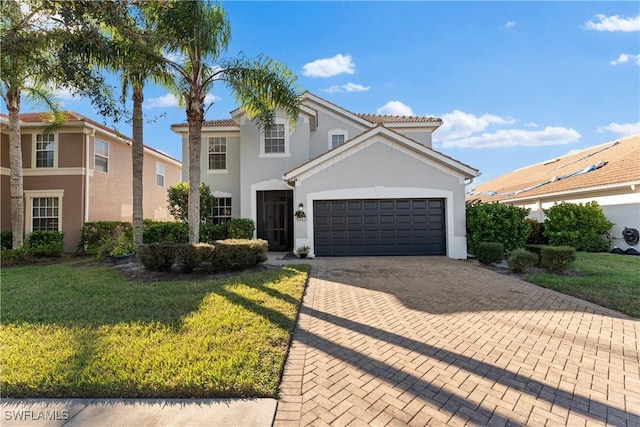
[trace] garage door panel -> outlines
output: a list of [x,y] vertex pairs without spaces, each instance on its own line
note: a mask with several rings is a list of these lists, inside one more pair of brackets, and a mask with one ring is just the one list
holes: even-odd
[[352,200],[314,201],[314,227],[315,251],[317,255],[339,256],[354,255],[444,255],[446,251],[444,199],[383,199],[381,200]]

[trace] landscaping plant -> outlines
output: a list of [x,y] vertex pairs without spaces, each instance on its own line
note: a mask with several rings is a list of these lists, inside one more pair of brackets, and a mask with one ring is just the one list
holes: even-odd
[[525,219],[529,212],[528,209],[497,203],[467,203],[466,208],[467,236],[467,245],[470,253],[478,255],[477,251],[481,242],[497,242],[502,243],[506,252],[510,252],[516,249],[523,247],[530,234],[532,226]]
[[561,202],[543,211],[547,217],[544,223],[544,235],[548,238],[551,245],[558,246],[570,246],[576,249],[591,252],[599,252],[609,250],[611,243],[609,233],[613,224],[606,217],[596,201],[579,204]]
[[562,273],[576,260],[576,252],[575,248],[567,246],[547,246],[542,249],[541,256],[541,263],[544,268],[553,273]]
[[515,249],[511,254],[508,260],[508,265],[511,272],[516,273],[524,273],[527,269],[532,267],[536,265],[538,261],[538,255],[525,249]]
[[494,242],[481,242],[478,247],[477,255],[479,262],[485,265],[489,265],[493,263],[501,261],[503,256],[504,250],[502,243]]

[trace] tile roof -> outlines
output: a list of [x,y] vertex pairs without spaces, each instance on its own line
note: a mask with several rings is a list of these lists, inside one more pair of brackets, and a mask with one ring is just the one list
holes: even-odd
[[372,114],[360,113],[356,113],[357,116],[372,123],[412,123],[435,122],[441,122],[442,120],[438,118],[434,117],[420,116],[410,116],[388,115]]
[[559,192],[568,192],[603,186],[636,182],[640,181],[640,134],[636,134],[543,162],[516,170],[482,184],[473,189],[467,196],[467,201],[480,201],[485,202],[504,201],[536,197]]
[[[230,119],[217,119],[215,120],[207,120],[203,121],[202,126],[205,127],[236,127],[240,124],[234,120]],[[172,124],[171,127],[179,127],[188,126],[188,122],[181,122],[183,123]]]
[[[110,128],[105,125],[72,111],[63,111],[65,121],[82,121],[88,123],[105,131],[113,134],[127,141],[132,141],[132,138],[125,135],[114,129]],[[35,112],[31,113],[21,113],[20,118],[21,122],[28,123],[50,123],[52,119],[50,112]],[[170,155],[148,145],[144,145],[145,148],[177,162],[181,162]],[[7,114],[0,113],[1,117],[9,118]]]

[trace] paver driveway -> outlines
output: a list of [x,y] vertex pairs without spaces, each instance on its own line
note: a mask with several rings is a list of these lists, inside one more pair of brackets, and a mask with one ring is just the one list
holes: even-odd
[[592,425],[640,426],[640,322],[604,308],[496,273],[469,262],[437,257],[319,259],[313,260],[311,275],[285,368],[274,426],[301,425],[529,425],[533,426]]

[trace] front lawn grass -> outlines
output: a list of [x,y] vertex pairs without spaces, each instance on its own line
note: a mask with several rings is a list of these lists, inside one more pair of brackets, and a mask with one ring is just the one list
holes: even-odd
[[64,264],[13,268],[1,270],[1,298],[2,306],[0,332],[0,394],[6,397],[145,397],[153,398],[190,397],[274,397],[308,273],[308,266],[290,266],[215,280],[144,282],[125,281],[119,272],[107,267],[79,266]]
[[548,273],[525,274],[524,279],[532,283],[583,299],[640,319],[640,257],[628,256],[606,253],[595,253],[577,252],[574,265],[577,275],[556,275]]

